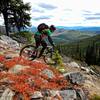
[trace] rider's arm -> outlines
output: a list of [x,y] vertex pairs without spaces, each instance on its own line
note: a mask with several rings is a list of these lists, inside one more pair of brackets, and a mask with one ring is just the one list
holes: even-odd
[[54,47],[54,45],[53,41],[51,37],[52,31],[51,33],[50,29],[46,29],[42,31],[45,33],[45,31],[48,37],[48,40],[53,47]]
[[54,47],[54,44],[52,39],[50,35],[53,33],[49,30],[47,31],[48,39],[49,41],[52,46]]
[[51,45],[54,47],[54,44],[52,39],[51,36],[48,36],[48,39]]

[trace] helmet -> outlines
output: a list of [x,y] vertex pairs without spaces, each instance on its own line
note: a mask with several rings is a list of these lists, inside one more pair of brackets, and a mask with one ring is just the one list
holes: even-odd
[[42,32],[42,30],[47,29],[49,29],[49,26],[47,24],[43,23],[42,23],[40,24],[39,24],[37,28],[39,32]]

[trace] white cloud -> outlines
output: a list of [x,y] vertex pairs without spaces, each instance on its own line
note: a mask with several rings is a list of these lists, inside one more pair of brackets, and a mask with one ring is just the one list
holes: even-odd
[[[98,19],[95,19],[97,17],[99,18],[100,16],[100,14],[96,15],[96,13],[100,13],[100,0],[29,0],[31,1],[27,0],[22,0],[25,2],[30,2],[31,7],[32,6],[31,10],[30,14],[31,12],[31,17],[32,17],[31,21],[32,25],[36,26],[41,23],[44,22],[48,24],[53,24],[59,26],[88,26],[100,26],[100,20]],[[44,15],[44,17],[49,16],[47,17],[52,16],[52,17],[44,19],[43,17]],[[48,4],[49,9],[46,9],[46,8]],[[38,19],[36,18],[42,18],[38,20],[34,20],[36,19]],[[94,20],[93,17],[94,17],[95,17]],[[41,5],[42,3],[42,7]],[[43,5],[44,3],[44,7]],[[51,10],[50,8],[51,6]],[[91,16],[92,18],[90,18]]]
[[[32,21],[32,25],[35,25],[36,26],[42,22],[45,22],[49,24],[54,24],[60,26],[60,25],[67,26],[100,26],[100,20],[90,18],[91,20],[86,19],[86,17],[92,17],[95,15],[89,15],[90,13],[94,14],[96,13],[100,13],[100,7],[99,0],[31,0],[30,3],[32,5],[32,9],[35,8],[39,10],[45,11],[43,13],[37,12],[32,12],[32,15],[33,19],[37,17],[44,16],[54,16],[49,19],[43,19],[36,21],[38,20],[34,21],[36,20],[30,20]],[[49,11],[45,9],[44,9],[37,4],[41,4],[39,3],[43,3],[51,5],[56,7],[56,9],[50,10]],[[26,2],[28,2],[28,0],[23,0]],[[97,16],[100,17],[100,15]],[[86,14],[88,15],[85,15]]]
[[[49,0],[34,0],[35,2],[35,6],[37,6],[37,9],[43,9],[43,8],[39,8],[38,5],[40,3],[44,3],[52,5],[57,7],[56,9],[48,11],[45,9],[44,9],[44,13],[34,12],[33,13],[33,14],[35,17],[42,16],[50,15],[54,16],[50,19],[36,21],[32,20],[33,26],[34,24],[37,25],[42,22],[47,22],[49,24],[61,25],[70,26],[78,26],[76,25],[81,26],[100,26],[100,20],[93,19],[91,20],[86,20],[86,16],[83,14],[87,13],[87,15],[90,11],[92,14],[99,13],[100,13],[100,9],[99,0],[51,0],[53,1]],[[88,17],[93,17],[90,15],[88,15]],[[34,2],[32,6],[34,7]],[[100,15],[98,16],[99,18],[100,16]],[[28,0],[24,0],[26,1]],[[86,11],[88,12],[85,12]]]

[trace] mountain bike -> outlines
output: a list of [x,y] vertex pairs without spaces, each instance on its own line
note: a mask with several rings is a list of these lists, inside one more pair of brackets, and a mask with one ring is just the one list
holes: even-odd
[[[20,54],[19,55],[24,58],[28,60],[36,60],[34,59],[38,58],[38,56],[42,48],[42,46],[40,46],[36,49],[34,45],[28,45],[24,46],[20,51]],[[55,58],[54,54],[55,56],[55,51],[52,46],[47,46],[42,56],[43,59],[46,64],[51,64],[52,65],[56,64]]]

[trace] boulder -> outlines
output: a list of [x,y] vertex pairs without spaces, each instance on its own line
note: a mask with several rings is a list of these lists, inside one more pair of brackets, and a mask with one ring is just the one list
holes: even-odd
[[90,70],[89,69],[85,67],[81,67],[81,70],[86,71],[88,73],[90,73]]
[[72,84],[80,84],[84,83],[84,79],[85,79],[81,73],[79,72],[69,72],[71,73],[66,73],[62,75],[67,79],[69,79]]
[[31,96],[31,100],[34,99],[43,98],[43,96],[41,92],[39,91],[35,91],[33,95]]
[[3,93],[1,97],[0,96],[0,100],[13,100],[13,97],[15,93],[11,90],[8,88],[7,88]]
[[82,89],[80,87],[79,89],[69,88],[70,89],[63,90],[59,92],[61,96],[63,99],[64,100],[88,100],[86,95]]
[[81,99],[79,100],[88,100],[87,96],[86,95],[82,89],[80,88],[81,89],[76,89],[77,97],[78,98],[80,98],[77,100]]
[[44,69],[41,73],[46,75],[50,78],[56,77],[55,76],[53,72],[54,71],[52,71],[48,69]]
[[15,67],[10,68],[8,72],[17,74],[18,73],[22,70],[26,69],[24,68],[29,68],[29,66],[17,65],[13,66]]
[[77,100],[77,98],[76,91],[72,89],[68,89],[66,90],[60,91],[60,94],[63,99],[64,100]]
[[67,63],[67,66],[72,67],[80,68],[80,67],[77,63],[73,61],[74,62]]
[[19,46],[19,44],[17,43],[18,42],[9,37],[4,35],[2,35],[1,37],[0,35],[1,40],[5,42],[4,43],[8,45],[9,47],[14,48],[18,48]]

